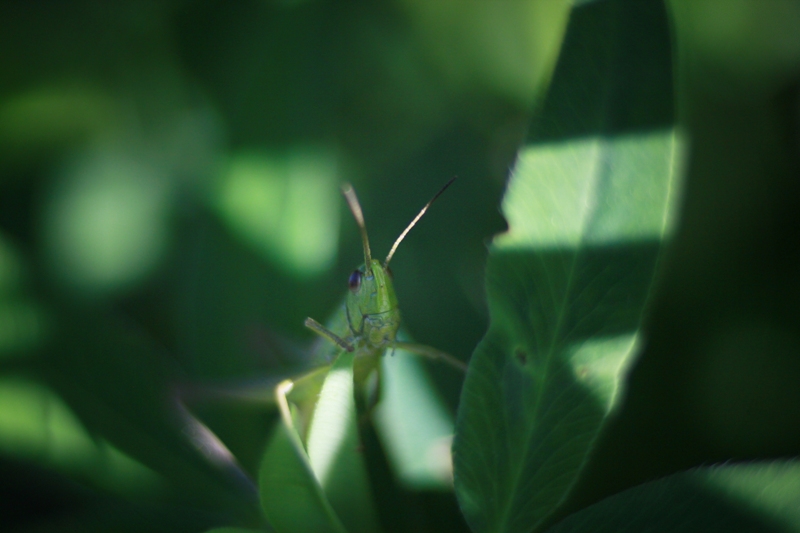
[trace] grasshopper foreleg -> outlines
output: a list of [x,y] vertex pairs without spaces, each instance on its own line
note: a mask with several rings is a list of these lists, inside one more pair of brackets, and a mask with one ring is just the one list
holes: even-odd
[[451,355],[426,345],[401,341],[397,341],[395,344],[396,347],[421,356],[429,358],[433,360],[440,360],[466,373],[467,366],[465,363],[457,359]]
[[341,348],[349,352],[354,352],[354,347],[349,343],[334,333],[312,318],[308,317],[305,321],[305,326],[322,337],[332,342]]

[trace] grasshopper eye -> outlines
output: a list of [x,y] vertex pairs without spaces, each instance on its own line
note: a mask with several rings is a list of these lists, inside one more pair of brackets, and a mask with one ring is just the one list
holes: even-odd
[[349,289],[354,293],[358,291],[360,287],[362,278],[362,274],[359,270],[355,270],[350,276],[348,282]]

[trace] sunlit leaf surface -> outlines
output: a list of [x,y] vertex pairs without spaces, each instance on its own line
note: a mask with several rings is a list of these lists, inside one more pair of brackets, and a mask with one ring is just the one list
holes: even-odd
[[800,530],[800,465],[795,461],[778,461],[750,464],[732,464],[700,469],[672,476],[632,488],[595,504],[567,518],[547,531],[551,533],[637,532],[644,530],[655,533],[680,531],[685,532],[725,531],[732,532],[774,533]]
[[697,470],[697,476],[717,494],[722,494],[735,505],[742,505],[752,513],[765,518],[792,531],[800,531],[800,463],[796,459],[789,461],[757,462],[752,463],[724,465],[712,468]]
[[[461,508],[474,531],[528,531],[537,525],[565,498],[576,479],[596,437],[621,396],[622,379],[641,341],[640,322],[651,290],[663,239],[671,227],[681,155],[679,138],[670,125],[671,109],[669,40],[663,8],[655,2],[614,2],[592,3],[575,11],[549,97],[533,129],[529,143],[520,153],[502,205],[510,228],[494,240],[487,268],[487,288],[491,317],[490,329],[474,353],[462,394],[454,444],[455,484]],[[625,44],[639,32],[648,32],[647,44],[634,49]],[[569,105],[569,98],[580,98],[582,108]],[[596,94],[582,98],[589,89]]]
[[305,415],[300,411],[308,398],[297,398],[298,404],[291,408],[295,413],[292,425],[283,424],[277,429],[264,455],[260,473],[260,487],[262,507],[272,526],[278,531],[347,531],[365,533],[376,530],[376,516],[373,509],[367,474],[359,448],[356,405],[353,390],[353,352],[342,352],[326,374],[320,374],[324,381],[318,395],[312,393],[311,403],[316,402],[307,433],[303,430]]

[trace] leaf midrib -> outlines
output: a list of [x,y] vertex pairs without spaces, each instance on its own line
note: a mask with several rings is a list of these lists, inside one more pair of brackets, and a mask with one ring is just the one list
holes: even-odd
[[[574,283],[576,267],[583,252],[587,226],[596,207],[595,203],[586,202],[586,207],[581,225],[581,234],[577,246],[577,250],[572,258],[563,296],[559,306],[559,312],[550,344],[546,351],[546,355],[539,387],[535,397],[532,420],[538,420],[542,407],[542,398],[546,388],[544,376],[548,375],[565,322],[570,300],[569,296]],[[506,499],[498,526],[498,531],[505,531],[508,524],[510,514],[516,498],[512,497]],[[512,478],[510,494],[514,496],[522,478],[523,468],[518,468]],[[598,167],[603,149],[599,145],[595,160],[595,168],[593,174],[598,178],[592,181],[592,193],[600,180]],[[531,441],[536,430],[536,424],[531,424],[526,433],[525,442],[527,443]],[[526,445],[521,458],[521,464],[526,464],[532,447]],[[509,422],[507,413],[504,409],[504,423],[508,434]],[[587,193],[588,197],[595,198],[593,194]],[[598,145],[604,144],[598,141]]]

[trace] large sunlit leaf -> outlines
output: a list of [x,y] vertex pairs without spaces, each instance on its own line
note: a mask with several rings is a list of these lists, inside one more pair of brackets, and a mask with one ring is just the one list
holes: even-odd
[[713,531],[767,533],[775,532],[800,531],[800,465],[795,461],[778,461],[770,463],[736,464],[699,469],[641,485],[615,495],[572,515],[550,529],[548,533],[629,532],[647,531],[655,533],[679,531],[684,532],[699,532]]
[[528,531],[542,522],[569,493],[597,436],[620,399],[625,372],[642,341],[640,324],[652,287],[662,245],[672,223],[681,154],[679,136],[673,128],[669,44],[665,13],[661,3],[617,0],[585,5],[574,12],[550,92],[526,147],[520,153],[502,205],[510,230],[493,241],[487,268],[487,291],[491,316],[491,327],[473,355],[462,394],[454,444],[455,485],[460,506],[474,531]]

